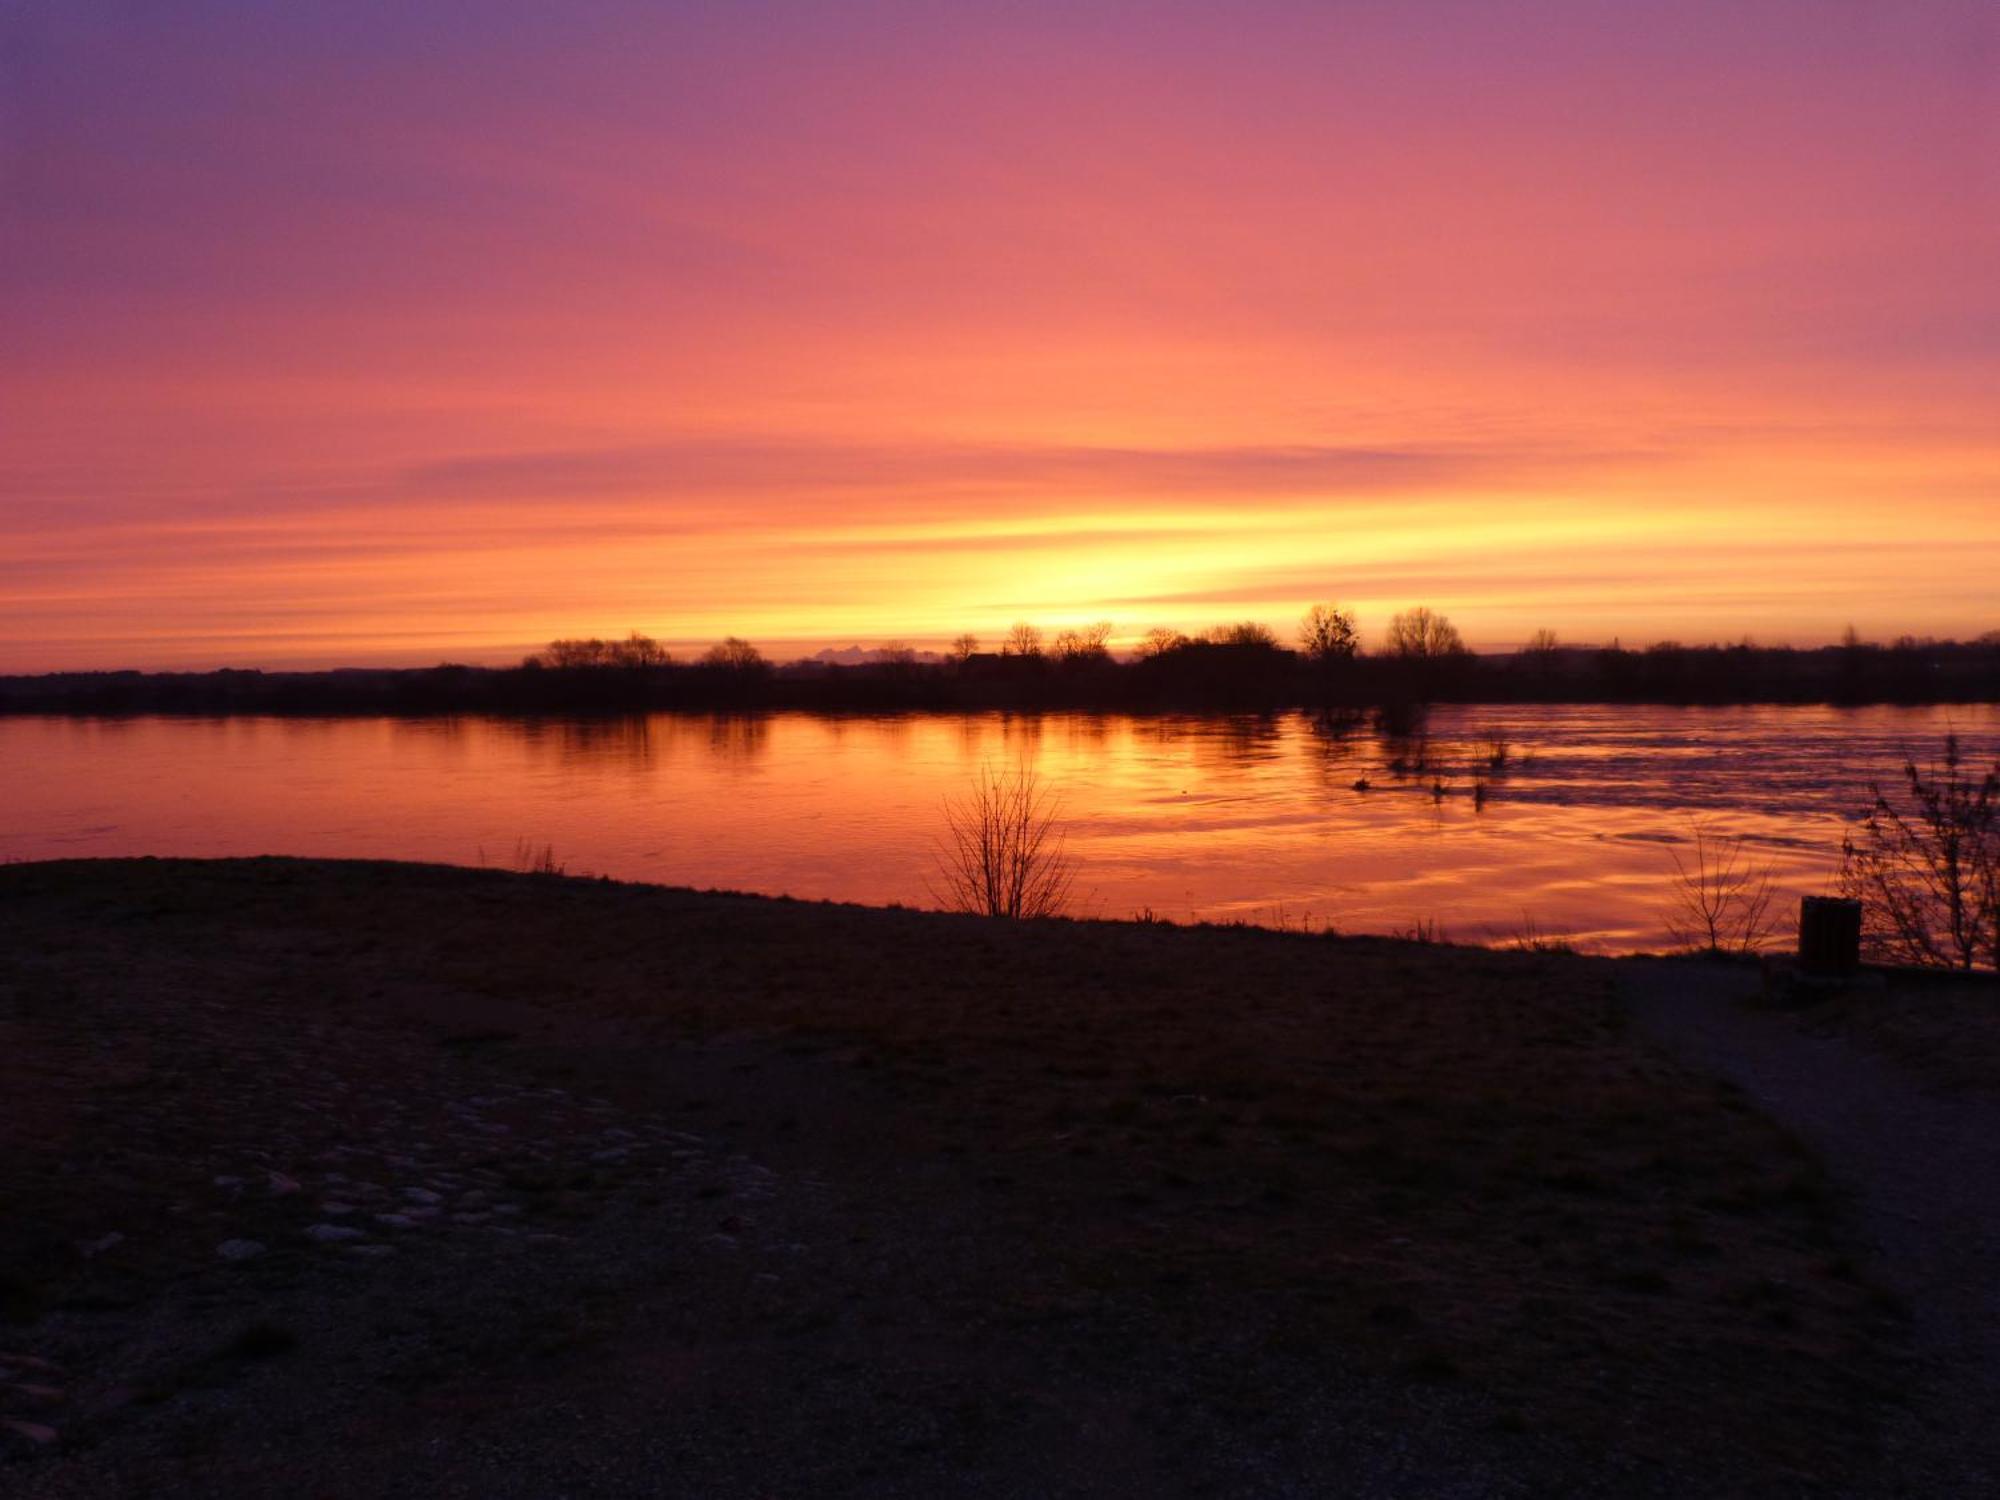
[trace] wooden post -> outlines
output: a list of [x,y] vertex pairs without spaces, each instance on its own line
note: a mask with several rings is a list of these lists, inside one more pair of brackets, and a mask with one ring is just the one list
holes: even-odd
[[1858,970],[1862,915],[1861,903],[1852,899],[1808,896],[1801,899],[1798,947],[1799,968],[1802,974],[1811,977],[1842,977],[1854,974]]

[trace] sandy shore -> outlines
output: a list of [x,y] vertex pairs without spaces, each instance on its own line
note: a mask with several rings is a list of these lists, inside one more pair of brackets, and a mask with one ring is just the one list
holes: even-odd
[[1700,1494],[1897,1493],[1881,1444],[1909,1384],[1910,1328],[1814,1156],[1729,1087],[1676,1061],[1628,1025],[1610,961],[1127,922],[1009,926],[962,918],[426,866],[263,860],[82,862],[0,868],[0,1493],[288,1494],[395,1495]]

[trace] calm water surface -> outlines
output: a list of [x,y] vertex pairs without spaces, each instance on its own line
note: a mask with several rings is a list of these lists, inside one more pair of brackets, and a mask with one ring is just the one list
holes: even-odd
[[[1434,921],[1457,940],[1506,940],[1527,925],[1604,952],[1664,945],[1675,849],[1698,817],[1747,840],[1788,898],[1824,889],[1871,778],[1893,779],[1905,754],[1928,758],[1951,727],[1983,758],[2000,754],[2000,709],[1456,707],[1429,715],[1428,759],[1440,772],[1398,775],[1391,763],[1413,749],[1364,727],[1332,734],[1301,714],[1262,718],[1142,718],[1087,716],[714,717],[655,715],[608,721],[0,718],[0,858],[279,853],[509,865],[522,842],[549,846],[572,873],[879,903],[928,904],[943,799],[962,790],[982,764],[1028,762],[1061,794],[1088,912],[1394,930]],[[1495,737],[1507,743],[1506,767],[1479,808],[1470,789]]]

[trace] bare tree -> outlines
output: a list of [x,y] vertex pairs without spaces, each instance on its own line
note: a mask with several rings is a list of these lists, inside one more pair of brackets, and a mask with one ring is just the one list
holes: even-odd
[[1029,766],[1022,764],[1007,772],[984,765],[963,800],[946,799],[947,834],[938,847],[939,882],[932,892],[947,909],[1004,918],[1037,918],[1062,914],[1072,898],[1076,865],[1065,849],[1065,834],[1058,819],[1059,805]]
[[1553,630],[1544,628],[1533,631],[1522,649],[1523,654],[1533,657],[1544,658],[1554,656],[1561,648],[1559,638]]
[[1108,656],[1108,643],[1113,626],[1109,621],[1103,621],[1089,626],[1061,631],[1055,639],[1054,650],[1058,659],[1071,663],[1101,660]]
[[1761,950],[1772,938],[1777,923],[1772,914],[1772,877],[1768,866],[1754,865],[1746,854],[1744,838],[1719,834],[1706,821],[1694,818],[1691,822],[1691,852],[1686,859],[1679,850],[1668,850],[1677,873],[1668,927],[1677,944],[1713,955],[1751,955]]
[[1405,658],[1429,659],[1462,655],[1466,653],[1465,644],[1457,628],[1444,616],[1421,605],[1398,614],[1391,619],[1388,630],[1387,645],[1390,654]]
[[1151,659],[1163,656],[1189,644],[1189,638],[1180,632],[1164,626],[1156,626],[1147,630],[1141,639],[1138,649],[1139,656],[1143,659]]
[[568,669],[590,669],[613,668],[641,669],[667,666],[673,661],[670,653],[652,638],[633,630],[624,641],[606,641],[598,638],[560,639],[550,643],[545,658],[530,658],[539,664]]
[[610,648],[614,664],[628,669],[643,669],[665,666],[671,663],[671,654],[652,638],[633,630],[624,641],[616,643]]
[[1207,634],[1208,641],[1214,645],[1274,649],[1278,646],[1277,636],[1269,626],[1256,621],[1243,621],[1214,627]]
[[1840,882],[1843,894],[1863,902],[1864,941],[1872,954],[1889,961],[1928,967],[1970,969],[1983,964],[2000,970],[2000,763],[1981,775],[1969,769],[1955,734],[1946,736],[1942,760],[1923,770],[1907,760],[1903,769],[1905,809],[1894,805],[1878,784],[1870,784],[1873,803],[1860,828],[1845,841]]
[[1043,638],[1040,629],[1028,622],[1018,622],[1010,630],[1001,654],[1022,658],[1040,658],[1043,653]]
[[548,664],[559,669],[579,669],[600,667],[609,664],[610,645],[599,638],[565,638],[551,642],[547,654]]
[[1359,639],[1354,616],[1330,603],[1315,603],[1307,611],[1302,620],[1299,634],[1302,648],[1311,659],[1323,663],[1351,659],[1358,653]]
[[766,664],[764,658],[754,645],[743,639],[731,636],[709,649],[703,658],[703,664],[710,667],[739,671],[754,671],[762,669]]
[[953,639],[948,649],[947,655],[952,662],[962,666],[979,648],[979,639],[971,633],[962,633]]

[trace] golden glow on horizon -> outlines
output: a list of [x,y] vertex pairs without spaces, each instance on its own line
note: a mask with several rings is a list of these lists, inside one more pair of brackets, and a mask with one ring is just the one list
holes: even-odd
[[329,50],[307,16],[276,12],[255,36],[50,19],[26,93],[36,142],[0,258],[0,670],[506,661],[559,635],[647,632],[683,648],[738,633],[775,654],[1111,619],[1117,638],[1258,617],[1286,635],[1308,601],[1340,599],[1375,640],[1391,612],[1420,602],[1449,613],[1476,647],[1505,647],[1544,627],[1573,640],[1831,640],[1842,630],[1971,636],[2000,625],[2000,300],[1993,106],[1961,64],[1995,36],[1991,7],[1921,1],[1890,16],[1793,18],[1732,5],[1610,17],[1598,6],[1528,34],[1473,6],[1444,28],[1405,8],[1256,5],[1253,25],[1163,7],[1140,27],[1093,6],[915,9],[899,19],[802,7],[781,26],[693,6],[580,24],[512,14],[449,30],[451,67],[439,69],[428,0]]

